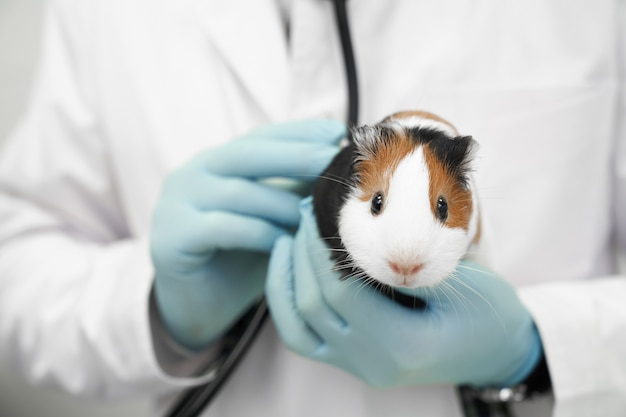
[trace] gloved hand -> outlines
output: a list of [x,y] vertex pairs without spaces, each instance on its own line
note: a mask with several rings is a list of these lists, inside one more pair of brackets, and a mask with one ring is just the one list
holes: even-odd
[[311,200],[307,199],[302,202],[302,220],[295,238],[284,236],[279,239],[272,253],[266,285],[266,294],[273,320],[284,343],[292,350],[306,357],[327,363],[344,370],[375,386],[385,387],[418,384],[468,384],[476,386],[508,386],[522,381],[538,363],[542,353],[542,345],[532,319],[511,286],[493,273],[474,263],[462,261],[455,274],[437,287],[403,291],[422,298],[428,304],[424,310],[411,309],[400,305],[361,281],[341,280],[329,258],[329,250],[320,239],[311,207]]
[[263,127],[219,147],[205,151],[166,177],[160,197],[154,211],[151,232],[151,253],[156,275],[155,280],[156,303],[166,327],[175,340],[190,349],[200,349],[224,333],[252,303],[262,295],[269,252],[278,238],[299,224],[298,195],[262,181],[267,178],[284,177],[310,183],[320,174],[338,150],[336,142],[347,133],[341,122],[319,120],[288,123]]

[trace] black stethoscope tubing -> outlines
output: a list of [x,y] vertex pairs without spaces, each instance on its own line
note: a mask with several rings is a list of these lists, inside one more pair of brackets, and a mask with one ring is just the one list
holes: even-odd
[[359,104],[358,77],[357,79],[356,65],[349,27],[346,5],[346,0],[333,0],[336,20],[342,48],[348,93],[348,116],[347,118],[349,126],[356,126],[358,122]]
[[[262,298],[258,304],[250,309],[238,322],[235,327],[226,337],[225,346],[218,358],[211,361],[201,371],[205,373],[213,373],[214,377],[208,383],[190,388],[183,392],[167,412],[165,417],[198,417],[220,390],[241,361],[258,334],[269,314],[266,299]],[[348,95],[348,113],[347,117],[349,126],[354,126],[358,123],[359,102],[357,73],[349,27],[346,6],[346,0],[332,0],[342,49],[346,76]]]

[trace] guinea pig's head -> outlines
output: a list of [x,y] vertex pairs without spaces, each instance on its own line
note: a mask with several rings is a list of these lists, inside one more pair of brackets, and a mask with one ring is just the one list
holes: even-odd
[[393,120],[387,120],[377,125],[359,127],[352,130],[356,151],[354,184],[340,212],[339,219],[339,231],[351,261],[371,278],[386,285],[413,288],[436,285],[452,273],[472,242],[476,239],[478,218],[477,205],[471,183],[470,168],[475,142],[470,136],[458,136],[455,131],[437,123],[399,123]]

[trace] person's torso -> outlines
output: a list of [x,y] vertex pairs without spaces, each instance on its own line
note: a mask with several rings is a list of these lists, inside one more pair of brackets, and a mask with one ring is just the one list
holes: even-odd
[[[517,285],[553,280],[580,280],[606,273],[612,267],[608,249],[611,224],[611,153],[616,113],[617,71],[615,5],[611,0],[579,2],[574,6],[560,1],[503,2],[379,1],[358,0],[347,2],[357,63],[361,102],[360,122],[371,124],[398,110],[425,109],[450,120],[463,134],[473,135],[480,145],[476,174],[491,267]],[[107,145],[130,230],[136,235],[148,235],[151,212],[165,174],[203,149],[218,145],[261,124],[311,117],[345,118],[347,103],[344,69],[331,1],[293,0],[289,7],[286,25],[277,0],[220,2],[163,0],[152,4],[149,11],[142,0],[116,5],[103,1],[97,22],[102,42],[93,48],[93,95],[104,122]],[[453,388],[370,389],[349,375],[288,353],[269,327],[211,409],[211,416],[315,416],[322,415],[363,416],[458,416]]]

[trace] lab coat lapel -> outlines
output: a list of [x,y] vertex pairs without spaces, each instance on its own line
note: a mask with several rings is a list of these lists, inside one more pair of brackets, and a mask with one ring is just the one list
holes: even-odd
[[228,63],[235,74],[266,115],[273,121],[284,120],[288,106],[287,97],[289,78],[287,56],[287,44],[283,25],[276,2],[272,0],[258,0],[254,1],[230,0],[228,1],[198,1],[199,15],[213,45]]

